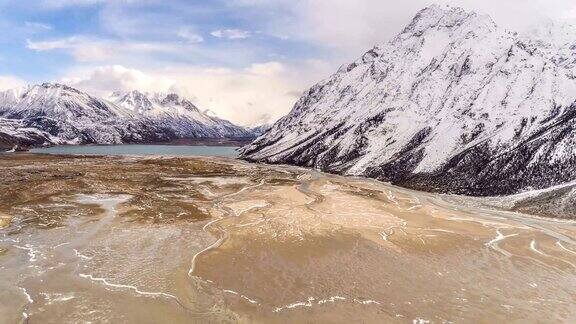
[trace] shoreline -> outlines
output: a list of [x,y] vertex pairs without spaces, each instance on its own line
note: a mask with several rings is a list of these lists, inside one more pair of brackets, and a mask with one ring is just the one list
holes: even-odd
[[242,147],[252,142],[256,138],[248,137],[245,138],[189,138],[175,139],[167,141],[157,142],[132,143],[112,144],[65,144],[39,145],[21,146],[17,143],[15,143],[11,146],[8,145],[0,147],[0,153],[7,153],[15,147],[21,148],[20,152],[26,152],[32,149],[40,148],[61,147],[95,146],[107,146],[130,145],[154,145],[177,146],[215,146],[213,147],[222,146]]
[[[139,154],[87,154],[79,153],[75,154],[42,152],[17,151],[16,154],[20,155],[27,154],[65,157],[120,157],[143,158],[160,157],[170,159],[174,158],[183,159],[220,159],[236,161],[250,165],[255,165],[268,167],[272,168],[277,167],[310,172],[318,172],[326,176],[331,176],[342,177],[345,179],[354,180],[373,181],[380,184],[390,185],[401,190],[407,190],[411,192],[441,196],[452,201],[457,204],[464,204],[472,207],[485,208],[492,211],[512,213],[522,216],[531,217],[544,220],[564,221],[571,222],[576,221],[576,214],[568,212],[559,212],[555,210],[549,211],[540,207],[536,202],[531,201],[540,194],[547,194],[554,191],[556,187],[547,189],[523,192],[518,194],[498,196],[473,196],[455,193],[420,190],[391,183],[368,177],[338,174],[310,168],[285,164],[271,164],[243,159],[239,156],[234,157],[230,156],[212,156],[192,155],[186,156],[163,154],[151,154],[147,155]],[[237,147],[235,146],[228,146],[223,142],[218,142],[213,145],[204,145],[197,141],[197,145],[187,144],[176,145],[167,143],[161,144],[119,144],[128,146],[149,145],[184,146],[229,147]],[[114,146],[119,145],[109,145],[96,144],[87,146],[95,146],[99,147]],[[562,186],[556,186],[562,189],[572,186],[569,184]],[[78,147],[78,145],[58,145],[66,147]],[[0,156],[4,154],[9,154],[6,152],[0,152]]]
[[[342,180],[355,181],[370,182],[381,185],[386,185],[394,188],[399,191],[409,193],[413,193],[435,197],[441,197],[455,205],[462,205],[486,210],[492,212],[510,213],[514,218],[521,217],[529,218],[534,220],[572,223],[576,222],[576,217],[571,214],[567,214],[562,217],[554,216],[549,213],[531,212],[531,208],[520,209],[516,209],[515,203],[522,203],[521,199],[517,201],[514,200],[519,194],[504,196],[472,196],[454,193],[448,193],[420,190],[391,183],[368,177],[338,174],[305,167],[286,164],[270,164],[245,160],[240,157],[222,156],[184,156],[161,154],[154,155],[128,154],[79,154],[27,152],[15,152],[19,155],[41,155],[68,158],[93,158],[112,157],[121,159],[125,157],[132,158],[140,158],[144,159],[155,158],[192,160],[212,160],[231,161],[251,166],[258,166],[273,169],[275,169],[318,173],[326,177],[335,177]],[[149,145],[147,144],[129,144],[132,145]],[[108,145],[94,145],[97,146],[110,146]],[[521,195],[527,195],[526,191]],[[192,146],[201,146],[199,145],[189,145]]]
[[[190,322],[190,310],[216,322],[228,318],[278,322],[311,319],[321,322],[329,321],[334,314],[352,322],[377,322],[386,313],[400,315],[408,319],[419,318],[473,321],[482,318],[474,309],[491,309],[496,319],[542,318],[551,314],[572,314],[575,310],[561,303],[527,304],[526,300],[546,298],[571,282],[573,253],[576,249],[575,222],[559,222],[470,205],[446,196],[403,188],[371,179],[336,175],[299,167],[256,164],[228,157],[125,157],[79,156],[21,153],[0,158],[5,177],[0,182],[0,210],[15,221],[0,232],[7,266],[1,269],[9,296],[21,294],[11,283],[13,278],[36,278],[22,284],[33,300],[28,307],[28,315],[38,321],[49,321],[55,313],[41,311],[47,307],[69,315],[71,307],[100,307],[95,301],[110,300],[113,312],[103,316],[113,322],[120,313],[134,320],[144,313],[152,319],[165,320],[168,313],[172,323]],[[58,296],[43,297],[42,293],[65,292],[80,292],[64,303],[52,303]],[[172,296],[181,303],[176,304],[162,297]],[[114,216],[102,216],[105,210],[114,210]],[[214,306],[222,307],[222,312],[210,313]],[[562,300],[573,300],[573,295],[563,294]],[[51,271],[55,264],[62,264],[61,270]],[[105,201],[119,201],[113,208]],[[512,287],[504,293],[496,287]],[[514,306],[512,313],[501,304]],[[55,290],[46,291],[46,282]],[[462,306],[471,310],[462,314]],[[148,298],[144,308],[141,298]],[[478,295],[489,297],[478,301]]]

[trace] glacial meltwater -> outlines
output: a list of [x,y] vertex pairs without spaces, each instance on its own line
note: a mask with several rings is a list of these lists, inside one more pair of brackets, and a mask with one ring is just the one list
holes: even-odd
[[0,157],[0,323],[229,323],[246,322],[269,323],[303,322],[324,323],[576,322],[576,222],[539,218],[466,203],[465,198],[456,203],[444,196],[407,190],[371,180],[334,176],[300,168],[255,165],[227,158],[189,158],[12,154]]

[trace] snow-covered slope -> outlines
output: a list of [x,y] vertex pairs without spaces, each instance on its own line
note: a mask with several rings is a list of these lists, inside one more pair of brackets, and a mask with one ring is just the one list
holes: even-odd
[[153,120],[159,124],[171,127],[176,133],[178,137],[184,137],[219,138],[226,137],[230,138],[247,137],[253,136],[251,132],[243,127],[237,126],[227,121],[200,111],[192,102],[173,93],[144,93],[137,91],[133,91],[126,93],[115,92],[109,99],[117,105],[126,109],[134,113],[141,118]]
[[0,118],[0,151],[5,150],[9,150],[17,146],[23,147],[38,146],[47,143],[52,143],[57,140],[48,133],[40,130],[34,127],[28,127],[23,120],[17,120]]
[[[34,128],[52,135],[52,143],[57,144],[76,144],[87,143],[114,144],[126,142],[137,142],[150,136],[155,139],[155,134],[143,131],[131,112],[116,106],[105,101],[64,85],[48,83],[31,86],[24,89],[7,91],[2,97],[15,99],[9,99],[5,102],[0,103],[0,116],[7,119],[18,120],[28,128]],[[6,95],[11,93],[19,95]]]
[[272,124],[261,124],[261,125],[250,127],[250,129],[256,136],[260,136],[262,135],[272,128]]
[[226,121],[204,115],[188,101],[172,94],[155,96],[152,101],[145,97],[140,98],[136,92],[124,95],[115,102],[95,97],[73,88],[64,85],[52,83],[45,83],[24,88],[0,92],[0,116],[4,122],[0,124],[0,134],[3,138],[23,139],[35,128],[34,134],[42,134],[41,138],[45,139],[44,143],[37,143],[41,139],[37,136],[29,140],[33,145],[44,144],[105,144],[138,143],[164,141],[179,138],[201,138],[248,137],[252,134],[245,129]]
[[490,206],[530,214],[550,217],[572,219],[576,219],[576,180],[559,185],[540,190],[533,190],[520,193],[515,195],[499,197],[482,197],[480,202]]
[[272,163],[285,163],[313,167],[332,172],[372,177],[415,188],[478,195],[509,194],[528,187],[543,188],[576,178],[575,126],[576,108],[575,39],[570,40],[568,31],[551,43],[545,32],[532,38],[499,28],[490,17],[459,9],[434,5],[420,11],[409,25],[390,42],[373,48],[351,64],[342,66],[336,74],[314,86],[298,101],[292,111],[273,126],[271,130],[243,149],[242,157],[248,160]]

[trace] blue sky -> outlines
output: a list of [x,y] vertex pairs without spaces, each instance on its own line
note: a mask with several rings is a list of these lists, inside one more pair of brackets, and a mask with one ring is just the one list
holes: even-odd
[[[51,1],[40,1],[35,5],[21,1],[0,1],[1,11],[0,26],[10,33],[0,33],[2,60],[10,59],[10,64],[3,64],[0,68],[0,73],[18,76],[33,82],[57,78],[59,74],[81,62],[85,65],[106,63],[129,64],[134,67],[169,64],[188,64],[237,68],[254,63],[278,60],[297,59],[322,55],[322,49],[310,43],[296,41],[262,31],[259,22],[265,21],[272,16],[240,3],[221,1],[109,1],[87,0],[55,0]],[[109,45],[119,49],[108,49]]]
[[[407,24],[417,11],[431,3],[427,0],[396,1],[382,0],[219,0],[206,1],[162,0],[42,0],[36,1],[0,0],[0,88],[50,81],[63,82],[94,94],[104,96],[114,90],[175,91],[191,98],[202,108],[212,110],[223,117],[247,125],[275,120],[287,112],[305,89],[334,72],[339,66],[356,58],[373,46],[387,41]],[[440,0],[435,2],[454,5],[492,15],[496,22],[511,28],[519,28],[543,17],[566,18],[576,15],[576,7],[571,0]]]

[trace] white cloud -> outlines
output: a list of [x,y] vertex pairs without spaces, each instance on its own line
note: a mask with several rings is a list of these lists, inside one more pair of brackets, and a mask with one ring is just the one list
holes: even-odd
[[0,91],[21,87],[26,85],[25,81],[19,78],[13,76],[3,75],[5,76],[0,76]]
[[200,43],[204,41],[204,38],[200,35],[194,32],[192,28],[188,27],[183,27],[178,31],[177,36],[186,40],[191,43]]
[[26,47],[31,50],[42,52],[47,51],[62,50],[73,56],[78,61],[83,62],[124,61],[131,61],[151,53],[183,53],[183,45],[170,43],[154,42],[138,42],[103,39],[97,39],[81,36],[72,36],[66,38],[38,41],[26,40]]
[[27,40],[26,48],[36,51],[68,50],[78,61],[100,61],[109,58],[114,51],[114,49],[112,45],[102,41],[93,40],[82,37],[73,36],[71,37],[61,39],[42,41],[37,41]]
[[27,45],[25,46],[29,49],[37,51],[51,51],[49,50],[68,48],[72,46],[73,38],[64,39],[49,41],[40,41],[36,42],[28,39],[26,41]]
[[575,6],[570,9],[565,11],[562,15],[561,18],[567,20],[574,22],[575,19],[576,21],[576,6]]
[[147,39],[166,40],[177,36],[188,40],[193,43],[197,43],[201,42],[202,38],[198,31],[197,26],[194,22],[200,19],[207,19],[206,15],[209,5],[183,0],[164,1],[160,0],[109,0],[102,6],[98,16],[101,27],[110,34],[126,39]]
[[280,74],[280,73],[284,72],[285,68],[284,67],[281,63],[277,62],[268,62],[264,63],[257,63],[253,64],[248,68],[245,70],[248,72],[256,75],[267,76],[272,76]]
[[[215,112],[221,117],[242,125],[252,125],[264,122],[274,121],[287,113],[298,98],[297,94],[301,93],[305,88],[304,84],[314,77],[304,77],[303,73],[295,73],[289,68],[278,62],[266,62],[252,65],[246,68],[234,69],[221,67],[173,66],[161,69],[138,70],[119,66],[105,66],[93,69],[71,71],[60,81],[97,95],[105,96],[116,90],[122,90],[126,91],[136,89],[147,91],[173,91],[192,99],[203,110],[208,109]],[[305,62],[303,67],[310,71],[312,75],[316,75],[315,69],[321,68],[318,62]]]
[[[265,64],[258,67],[253,66],[247,69],[238,69],[172,68],[161,72],[169,76],[177,82],[182,93],[196,98],[198,106],[202,109],[209,109],[215,112],[220,116],[242,125],[252,125],[259,122],[263,115],[269,116],[270,121],[275,120],[286,114],[297,99],[287,93],[299,90],[302,85],[291,75],[279,72],[275,68],[269,69],[264,68]],[[257,72],[265,72],[267,73],[253,73],[255,68]]]
[[491,15],[498,24],[506,28],[520,31],[546,18],[576,17],[576,5],[573,0],[420,0],[401,1],[381,0],[360,0],[356,1],[344,0],[229,0],[229,5],[238,6],[237,10],[252,10],[259,19],[255,20],[256,28],[262,29],[267,35],[280,35],[284,38],[294,41],[303,41],[330,50],[330,59],[343,63],[354,59],[370,48],[377,44],[385,43],[398,33],[414,16],[419,10],[433,3],[446,4]]
[[216,30],[211,32],[211,35],[217,38],[225,38],[233,40],[238,39],[245,39],[251,37],[251,32],[245,30],[237,29],[224,29],[222,30]]
[[101,96],[107,96],[113,91],[129,91],[137,89],[144,91],[157,91],[166,92],[175,86],[175,82],[167,77],[157,76],[153,76],[136,69],[132,69],[119,65],[111,65],[99,67],[92,69],[81,69],[70,72],[68,76],[63,77],[60,82],[74,86],[93,94]]
[[26,21],[25,20],[24,25],[28,30],[36,32],[37,31],[49,31],[53,29],[54,28],[50,25],[45,23],[37,22]]
[[[67,82],[91,91],[102,93],[119,89],[166,90],[170,88],[194,98],[202,109],[211,109],[224,117],[242,124],[250,124],[268,116],[274,119],[287,112],[302,91],[335,71],[338,66],[354,59],[376,44],[384,43],[400,31],[413,17],[417,11],[430,4],[431,0],[413,0],[401,2],[388,0],[236,0],[217,1],[212,4],[175,1],[162,8],[167,10],[148,10],[140,3],[159,0],[46,0],[53,6],[102,4],[99,14],[101,27],[111,39],[81,36],[56,39],[28,41],[28,48],[37,51],[63,51],[70,54],[86,68],[68,72]],[[543,18],[576,18],[576,6],[572,0],[432,0],[441,4],[448,4],[491,15],[497,23],[511,29],[521,29]],[[229,26],[225,18],[220,19],[210,15],[223,13],[228,9],[241,16],[250,24],[241,29],[214,29],[208,37],[233,40],[245,39],[260,34],[255,30],[261,30],[263,35],[274,35],[289,42],[276,41],[267,43],[268,37],[257,37],[249,42],[237,41],[205,41],[198,31],[204,29],[190,22],[214,20],[223,26]],[[94,69],[94,62],[102,67]]]
[[97,4],[106,2],[108,0],[43,0],[39,1],[39,7],[50,8],[54,8],[54,9],[71,6],[89,6]]

